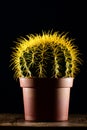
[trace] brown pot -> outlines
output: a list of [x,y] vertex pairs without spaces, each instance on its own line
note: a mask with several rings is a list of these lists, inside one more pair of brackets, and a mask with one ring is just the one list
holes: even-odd
[[23,92],[24,110],[25,120],[32,121],[63,121],[68,120],[69,103],[70,95],[70,89],[73,85],[73,78],[69,77],[71,78],[61,78],[57,79],[53,78],[19,78],[20,86],[21,88],[22,86]]

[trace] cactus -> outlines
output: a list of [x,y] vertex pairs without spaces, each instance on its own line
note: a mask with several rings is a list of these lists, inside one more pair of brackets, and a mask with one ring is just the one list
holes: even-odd
[[76,76],[79,69],[78,65],[81,64],[80,54],[78,49],[76,45],[74,45],[74,40],[67,37],[67,33],[63,33],[55,32],[54,33],[50,32],[47,33],[43,32],[42,35],[38,34],[34,35],[27,35],[27,38],[21,37],[17,40],[16,45],[17,46],[13,47],[13,51],[11,56],[11,60],[12,70],[14,70],[14,78],[18,79],[20,77],[26,77],[33,78],[31,77],[40,78],[50,78],[69,77],[74,77]]

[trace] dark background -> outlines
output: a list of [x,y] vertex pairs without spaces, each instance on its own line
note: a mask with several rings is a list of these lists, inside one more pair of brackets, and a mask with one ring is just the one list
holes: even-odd
[[75,41],[75,42],[78,46],[82,54],[83,64],[80,68],[80,72],[76,78],[75,77],[73,88],[71,89],[70,106],[70,113],[86,114],[87,112],[87,60],[87,30],[87,5],[85,0],[48,0],[34,0],[27,0],[29,1],[23,0],[18,1],[14,0],[7,1],[2,0],[4,1],[0,1],[0,113],[23,113],[23,109],[22,92],[21,88],[19,87],[19,83],[14,80],[13,77],[13,73],[11,69],[12,68],[9,68],[10,63],[9,62],[12,49],[10,48],[14,45],[13,41],[14,41],[20,36],[25,36],[26,34],[33,33],[41,33],[43,29],[44,30],[47,31],[52,29],[55,31],[63,31],[67,32],[68,30],[70,37],[77,39]]

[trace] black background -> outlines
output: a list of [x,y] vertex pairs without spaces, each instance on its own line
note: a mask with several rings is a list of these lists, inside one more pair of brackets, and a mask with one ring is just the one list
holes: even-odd
[[87,78],[87,27],[87,5],[85,0],[52,0],[54,1],[48,0],[34,0],[27,0],[29,1],[23,0],[18,1],[14,0],[8,0],[4,1],[0,1],[0,113],[23,113],[23,109],[22,92],[21,88],[19,87],[19,83],[14,80],[13,77],[13,73],[11,69],[10,67],[9,69],[9,63],[11,52],[11,48],[14,44],[13,41],[14,41],[20,36],[25,36],[26,34],[33,33],[41,33],[43,29],[44,30],[47,31],[52,29],[55,31],[63,31],[67,32],[68,30],[70,37],[77,39],[75,41],[75,42],[78,46],[82,54],[83,64],[80,68],[80,72],[74,81],[73,88],[71,89],[70,106],[70,113],[78,113],[83,114],[87,113],[87,82],[86,84]]

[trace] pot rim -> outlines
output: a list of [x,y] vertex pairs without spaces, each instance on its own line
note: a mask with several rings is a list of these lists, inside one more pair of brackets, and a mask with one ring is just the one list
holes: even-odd
[[[46,83],[47,85],[52,87],[53,84],[54,88],[69,88],[73,87],[73,82],[74,78],[73,77],[69,77],[55,78],[32,78],[24,77],[20,77],[19,79],[20,87],[25,88],[37,88],[39,85],[39,88],[41,88],[40,85],[40,83],[42,87],[43,85],[46,89],[45,85],[46,87]],[[48,87],[49,89],[51,88],[49,87]]]

